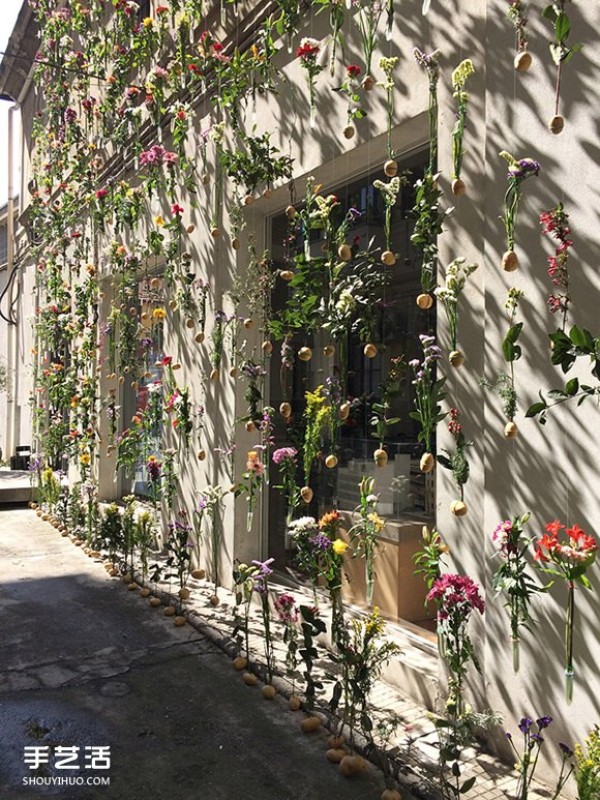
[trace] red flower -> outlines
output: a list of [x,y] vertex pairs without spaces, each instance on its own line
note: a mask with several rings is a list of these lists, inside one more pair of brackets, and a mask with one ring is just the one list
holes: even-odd
[[556,519],[555,521],[546,525],[545,530],[549,533],[556,539],[560,530],[565,527]]
[[156,14],[160,16],[161,15],[166,13],[170,10],[168,6],[158,5],[156,9]]
[[108,189],[104,188],[100,189],[95,192],[96,199],[100,200],[104,199],[108,194]]
[[172,364],[173,358],[172,356],[164,356],[161,360],[157,362],[157,366],[164,367],[169,366]]
[[347,75],[352,78],[358,77],[361,73],[361,67],[355,64],[351,64],[346,67]]
[[182,214],[183,213],[185,209],[178,204],[179,203],[174,203],[171,208],[171,212],[174,216],[178,216]]
[[319,44],[315,39],[307,38],[303,38],[296,52],[297,57],[298,57],[304,61],[313,61],[319,52],[320,48]]

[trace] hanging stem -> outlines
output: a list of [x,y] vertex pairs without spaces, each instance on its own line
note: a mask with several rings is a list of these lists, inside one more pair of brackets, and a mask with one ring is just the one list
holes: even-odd
[[565,636],[565,665],[566,687],[566,698],[567,704],[571,704],[573,696],[574,673],[573,662],[573,637],[575,613],[575,586],[573,581],[568,581],[568,589],[569,593],[568,598],[567,614]]
[[560,61],[557,66],[557,72],[555,94],[555,116],[559,116],[559,106],[561,86],[562,70],[562,61]]
[[438,77],[436,73],[434,80],[432,77],[429,83],[429,104],[428,108],[429,130],[430,157],[429,166],[429,174],[435,174],[437,166],[437,138],[438,116],[438,108],[437,85]]

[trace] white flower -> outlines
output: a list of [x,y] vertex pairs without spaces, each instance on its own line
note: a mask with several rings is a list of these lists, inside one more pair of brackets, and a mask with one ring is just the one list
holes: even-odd
[[342,314],[351,313],[356,307],[356,300],[348,288],[341,291],[341,292],[338,300],[335,305],[337,311],[338,311]]

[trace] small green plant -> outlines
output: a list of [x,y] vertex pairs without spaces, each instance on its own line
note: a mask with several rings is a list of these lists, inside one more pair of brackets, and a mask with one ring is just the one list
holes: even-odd
[[[436,529],[430,530],[428,526],[423,526],[422,533],[422,537],[423,543],[422,550],[416,552],[413,557],[416,568],[414,572],[415,575],[422,575],[428,590],[431,590],[434,583],[441,575],[442,556],[450,551],[448,546],[444,543],[440,534]],[[427,599],[424,604],[427,605]]]
[[261,136],[254,137],[250,136],[243,137],[234,151],[221,150],[221,163],[227,175],[232,178],[235,184],[245,187],[248,194],[255,192],[258,186],[264,186],[270,188],[276,180],[283,178],[290,179],[292,171],[292,159],[288,156],[275,156],[280,151],[270,143],[270,133],[266,133]]
[[359,484],[360,504],[353,512],[360,515],[360,520],[350,529],[349,534],[354,551],[353,556],[364,558],[365,566],[366,598],[367,606],[372,604],[375,579],[374,563],[380,546],[380,537],[385,525],[385,521],[377,512],[377,507],[379,496],[374,493],[375,482],[373,478],[363,477]]
[[313,711],[315,704],[316,692],[323,687],[322,683],[314,679],[313,674],[314,661],[318,656],[315,640],[317,636],[326,632],[326,626],[323,620],[319,617],[317,607],[300,606],[302,645],[299,650],[299,654],[304,664],[304,670],[303,675],[305,683],[305,705],[307,711]]
[[528,573],[526,554],[533,539],[524,535],[524,527],[531,517],[529,512],[521,516],[517,515],[510,520],[505,520],[498,525],[492,535],[492,540],[497,550],[497,557],[501,559],[501,563],[494,574],[492,581],[492,585],[497,594],[504,593],[506,597],[505,608],[508,610],[513,650],[513,669],[515,673],[519,671],[520,664],[519,649],[522,628],[528,630],[531,621],[530,604],[537,593],[545,592],[546,588],[536,584]]
[[[520,753],[514,743],[512,734],[507,731],[506,736],[516,756],[516,769],[519,775],[519,779],[516,791],[514,795],[514,800],[528,800],[532,786],[541,751],[546,739],[546,729],[552,724],[553,720],[552,716],[546,715],[534,721],[526,716],[517,724],[523,739]],[[562,761],[561,768],[551,800],[557,800],[561,795],[562,789],[575,769],[572,762],[573,752],[567,745],[561,743],[559,746],[562,754]]]
[[[587,330],[574,325],[568,333],[560,329],[549,335],[552,349],[551,363],[560,367],[565,374],[572,368],[577,358],[588,357],[592,365],[591,373],[597,381],[600,381],[600,337],[595,337]],[[547,420],[547,413],[553,407],[572,400],[577,400],[578,407],[587,399],[600,398],[600,385],[580,384],[579,379],[575,377],[567,381],[563,389],[553,389],[547,393],[548,401],[541,391],[539,393],[540,401],[530,405],[525,417],[539,417],[540,424],[545,424]]]
[[329,707],[334,713],[342,702],[342,714],[341,727],[348,726],[351,746],[354,746],[354,737],[358,724],[368,740],[372,738],[373,722],[368,712],[369,698],[375,682],[381,671],[393,656],[400,652],[398,645],[391,641],[384,639],[385,623],[380,614],[379,610],[376,606],[365,620],[354,619],[346,640],[338,643],[338,653],[331,655],[332,660],[341,666],[341,675],[334,685]]
[[100,521],[99,532],[104,547],[108,552],[111,563],[117,563],[123,548],[123,534],[122,519],[120,509],[115,503],[112,503],[105,508]]
[[288,594],[281,594],[275,600],[274,605],[279,621],[284,625],[284,634],[283,641],[286,646],[286,672],[292,684],[292,694],[295,695],[295,685],[296,677],[299,661],[298,644],[299,632],[298,624],[299,618],[299,610],[292,595]]
[[575,745],[575,779],[578,791],[578,800],[596,800],[600,795],[600,729],[597,724],[585,740],[583,745]]
[[373,430],[373,434],[378,440],[379,448],[383,449],[389,428],[400,422],[400,417],[394,417],[388,416],[391,409],[392,398],[400,393],[400,388],[406,368],[406,364],[402,355],[391,359],[388,374],[380,386],[381,392],[381,402],[373,402],[371,407],[372,413],[370,424]]
[[524,181],[533,176],[538,176],[541,168],[540,163],[530,157],[517,159],[503,149],[499,154],[508,163],[507,180],[507,187],[504,200],[504,213],[502,217],[506,233],[507,248],[502,258],[502,266],[504,270],[510,272],[516,270],[519,266],[519,261],[515,249],[516,225],[519,206],[522,195],[522,185]]
[[452,73],[452,79],[453,97],[457,102],[456,122],[452,132],[453,178],[452,190],[455,195],[463,194],[465,190],[464,183],[461,178],[462,162],[464,153],[463,146],[464,133],[466,125],[469,96],[465,88],[467,81],[475,72],[474,66],[471,59],[464,59]]
[[167,573],[167,577],[177,577],[180,589],[184,589],[190,572],[191,551],[194,545],[191,537],[192,527],[189,523],[185,512],[180,511],[177,516],[169,525],[169,535],[166,542],[167,554],[166,564],[169,569],[175,571]]
[[148,560],[150,551],[155,543],[155,536],[154,519],[153,515],[150,511],[144,510],[138,514],[135,520],[134,539],[138,549],[140,558],[142,574],[142,582],[145,583],[149,568]]
[[557,135],[564,129],[564,119],[559,114],[559,109],[562,73],[563,66],[571,61],[575,54],[581,50],[583,46],[581,43],[569,44],[568,40],[571,32],[571,22],[565,10],[567,0],[557,0],[542,10],[542,16],[549,22],[553,29],[554,39],[549,45],[551,56],[556,68],[556,80],[554,116],[549,124],[550,130]]
[[[234,626],[232,634],[238,646],[238,655],[242,650],[242,644],[245,651],[245,656],[248,663],[250,662],[250,651],[249,640],[250,628],[249,624],[250,616],[250,608],[255,587],[254,578],[258,570],[254,564],[248,565],[235,560],[233,568],[233,575],[235,603],[233,608]],[[240,606],[243,610],[240,615]]]
[[444,449],[445,455],[438,454],[437,459],[438,463],[445,468],[451,471],[453,479],[459,489],[461,502],[464,500],[464,486],[468,481],[470,473],[470,469],[468,460],[465,451],[467,447],[472,446],[472,442],[467,441],[462,430],[462,425],[459,421],[460,411],[453,407],[449,412],[450,418],[448,425],[449,432],[454,439],[455,445],[453,453]]

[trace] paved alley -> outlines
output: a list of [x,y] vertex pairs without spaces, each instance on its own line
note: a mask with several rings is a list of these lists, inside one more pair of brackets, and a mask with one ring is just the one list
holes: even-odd
[[[220,649],[190,626],[178,627],[124,586],[29,509],[0,509],[0,620],[3,646],[0,650],[0,793],[1,800],[32,800],[50,795],[65,800],[120,800],[151,797],[160,800],[222,800],[240,797],[250,800],[378,800],[384,787],[382,778],[370,765],[365,775],[348,781],[325,758],[325,733],[305,735],[299,731],[300,716],[289,711],[285,700],[265,701],[257,688],[247,688]],[[32,776],[83,779],[84,785],[24,785]],[[67,765],[68,752],[78,756]],[[65,766],[56,767],[61,753]],[[30,768],[35,758],[40,762],[36,769]],[[85,785],[90,777],[97,785]]]

